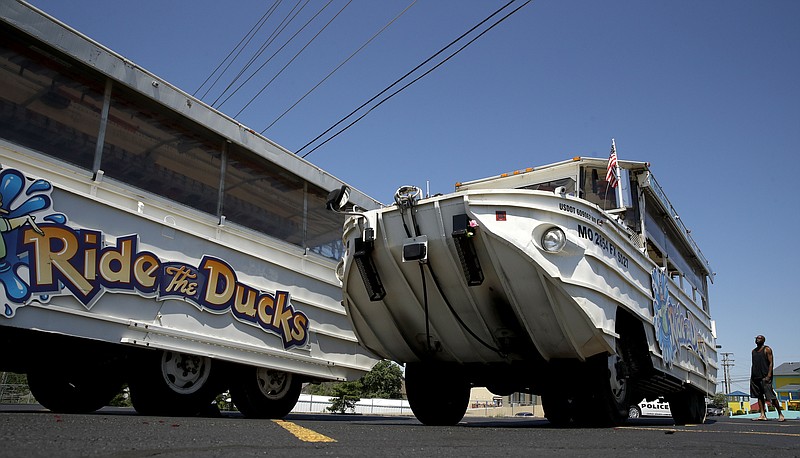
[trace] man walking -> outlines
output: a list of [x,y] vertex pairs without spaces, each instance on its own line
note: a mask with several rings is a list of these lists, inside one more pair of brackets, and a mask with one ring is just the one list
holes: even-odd
[[759,335],[755,338],[756,348],[752,350],[752,361],[750,385],[750,393],[751,397],[757,398],[760,413],[760,417],[752,419],[755,421],[767,421],[765,401],[769,400],[772,406],[774,406],[778,413],[778,421],[782,423],[785,419],[775,393],[772,387],[773,365],[773,354],[771,348],[765,345],[765,336]]

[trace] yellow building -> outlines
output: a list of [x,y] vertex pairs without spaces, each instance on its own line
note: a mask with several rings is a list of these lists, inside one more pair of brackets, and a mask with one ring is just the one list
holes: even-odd
[[[773,387],[783,410],[784,415],[788,418],[800,418],[800,362],[787,362],[775,367],[773,371]],[[756,401],[750,398],[750,394],[740,391],[736,391],[725,395],[729,410],[733,414],[742,413],[747,414],[751,412],[757,412],[758,408]]]
[[750,409],[750,394],[740,391],[734,391],[734,392],[726,394],[726,400],[728,409],[731,414],[741,413],[745,414],[749,413]]
[[788,362],[780,365],[773,370],[773,385],[779,400],[784,409],[800,410],[800,362]]

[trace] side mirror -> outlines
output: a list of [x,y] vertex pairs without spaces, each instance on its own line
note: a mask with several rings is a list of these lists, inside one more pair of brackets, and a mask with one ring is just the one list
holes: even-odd
[[329,193],[327,197],[326,208],[329,210],[336,212],[340,212],[344,210],[348,202],[351,190],[348,186],[344,185],[339,189],[334,190]]

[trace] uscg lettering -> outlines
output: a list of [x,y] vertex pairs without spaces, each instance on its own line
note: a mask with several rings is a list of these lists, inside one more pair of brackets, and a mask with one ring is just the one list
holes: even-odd
[[292,306],[289,292],[277,291],[274,296],[256,289],[239,281],[234,269],[223,260],[206,255],[197,267],[177,262],[161,262],[153,252],[138,250],[138,234],[119,237],[113,245],[105,246],[102,232],[88,229],[74,230],[62,224],[39,224],[40,233],[32,229],[20,231],[20,253],[28,257],[30,269],[29,293],[20,302],[27,302],[32,295],[44,296],[59,294],[65,289],[89,309],[108,291],[136,294],[161,300],[172,299],[185,300],[199,309],[218,314],[230,313],[239,320],[275,334],[282,338],[284,349],[307,344],[309,320],[307,316]]

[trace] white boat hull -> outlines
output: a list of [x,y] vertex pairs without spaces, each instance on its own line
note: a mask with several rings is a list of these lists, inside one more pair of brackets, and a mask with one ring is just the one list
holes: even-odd
[[[366,213],[366,218],[353,218],[345,229],[346,253],[344,276],[345,303],[360,342],[379,355],[401,362],[438,361],[465,364],[489,364],[522,361],[586,360],[599,354],[614,354],[619,333],[615,326],[619,309],[643,323],[650,355],[655,367],[679,380],[714,389],[717,362],[708,360],[708,345],[713,343],[709,316],[680,291],[672,296],[672,303],[683,310],[681,317],[697,331],[677,349],[676,357],[664,359],[654,327],[653,271],[659,268],[641,252],[625,231],[597,209],[576,198],[548,192],[521,190],[478,190],[420,200],[413,209],[414,221],[406,210],[405,221],[413,237],[427,236],[426,295],[419,262],[402,262],[403,245],[409,241],[398,206]],[[354,263],[354,247],[366,221],[375,231],[374,250],[370,253],[386,294],[381,300],[371,300],[365,282]],[[480,285],[468,285],[453,234],[453,215],[465,215],[477,225],[471,238],[484,278]],[[544,252],[539,241],[544,229],[560,226],[567,235],[567,245],[561,253]],[[437,289],[430,272],[437,276],[441,294]]]

